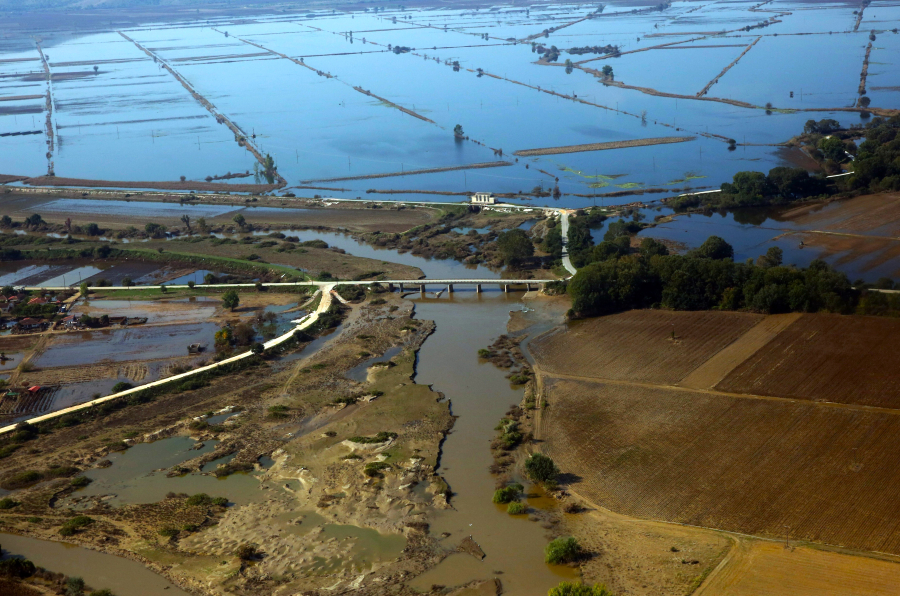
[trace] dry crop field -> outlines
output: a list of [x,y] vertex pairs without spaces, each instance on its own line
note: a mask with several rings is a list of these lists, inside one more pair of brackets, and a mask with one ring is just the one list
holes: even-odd
[[[899,359],[888,342],[900,332],[900,321],[831,315],[760,317],[730,313],[678,313],[634,311],[570,325],[567,333],[558,331],[532,342],[549,407],[543,413],[539,435],[564,472],[572,475],[571,489],[595,504],[634,517],[688,524],[774,538],[783,537],[787,526],[793,537],[855,549],[900,554],[900,505],[895,497],[900,477],[900,409],[894,410]],[[677,320],[675,341],[671,340],[671,320]]]
[[631,311],[625,313],[578,322],[532,342],[530,348],[540,361],[541,368],[547,373],[668,384],[675,383],[762,320],[763,316],[743,313],[651,311]]
[[897,338],[900,334],[900,321],[878,317],[853,317],[825,314],[803,316],[731,372],[716,388],[724,391],[893,408],[900,408],[900,353],[895,348]]

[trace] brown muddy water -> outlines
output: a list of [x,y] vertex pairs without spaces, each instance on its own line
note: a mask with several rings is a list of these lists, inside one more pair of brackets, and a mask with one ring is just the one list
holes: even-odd
[[24,557],[49,570],[84,579],[87,585],[95,589],[109,589],[118,596],[188,596],[188,594],[161,576],[154,573],[137,562],[71,545],[2,533],[0,539],[5,555]]
[[578,571],[568,567],[547,565],[544,561],[544,549],[550,538],[546,530],[525,516],[511,516],[492,503],[495,480],[488,469],[492,461],[489,445],[495,434],[494,428],[511,405],[521,403],[523,389],[512,389],[503,371],[478,359],[476,350],[490,345],[497,336],[505,333],[509,311],[529,309],[525,316],[537,323],[529,332],[534,335],[562,320],[562,309],[541,300],[522,300],[522,294],[456,292],[443,299],[416,300],[417,318],[436,320],[436,331],[420,349],[416,382],[433,386],[450,400],[452,413],[458,418],[444,445],[439,472],[453,490],[452,509],[438,512],[431,521],[431,535],[450,534],[444,541],[445,547],[452,548],[468,535],[487,553],[482,562],[467,554],[453,554],[435,568],[410,582],[410,586],[424,591],[434,584],[454,586],[478,579],[499,578],[505,593],[521,596],[544,595],[561,581],[578,577]]
[[[72,505],[82,501],[85,497],[114,495],[106,501],[111,505],[155,503],[163,500],[168,492],[195,494],[203,492],[215,497],[226,496],[232,504],[245,504],[261,497],[260,484],[253,474],[239,473],[223,478],[197,473],[166,477],[166,471],[188,460],[213,451],[217,441],[199,443],[188,437],[179,436],[148,443],[141,443],[121,453],[112,453],[107,457],[113,464],[107,468],[97,468],[89,470],[84,474],[93,481],[86,487],[75,492],[62,505]],[[213,468],[206,465],[204,471],[211,472]],[[215,463],[225,463],[224,457]]]

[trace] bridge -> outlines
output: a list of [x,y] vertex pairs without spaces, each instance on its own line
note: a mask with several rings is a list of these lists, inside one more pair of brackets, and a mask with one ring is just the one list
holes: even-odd
[[[426,286],[442,286],[452,293],[456,286],[474,286],[476,292],[481,293],[485,286],[496,286],[505,292],[516,290],[528,291],[542,289],[545,284],[560,280],[552,279],[521,279],[477,278],[441,279],[423,278],[421,279],[348,281],[309,281],[262,283],[265,288],[315,287],[320,288],[348,285],[359,285],[363,286],[379,284],[387,287],[392,291],[396,289],[401,292],[426,291]],[[105,291],[128,290],[160,290],[164,286],[167,290],[188,289],[192,287],[185,284],[172,285],[160,284],[158,285],[106,286],[99,288]],[[193,288],[210,289],[238,289],[242,288],[253,289],[257,287],[257,283],[236,283],[234,284],[197,284]],[[70,286],[47,287],[37,286],[23,287],[28,291],[64,291],[76,288],[77,284]]]

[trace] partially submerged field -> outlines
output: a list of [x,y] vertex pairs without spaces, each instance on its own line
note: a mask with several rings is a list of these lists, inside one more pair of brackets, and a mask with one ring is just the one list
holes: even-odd
[[[547,403],[538,433],[566,475],[568,488],[592,504],[638,518],[714,528],[775,539],[784,536],[865,551],[900,554],[899,510],[892,493],[900,472],[900,412],[895,395],[898,358],[888,339],[900,333],[900,321],[831,315],[783,315],[768,317],[730,313],[682,313],[635,311],[568,325],[531,342]],[[761,563],[747,574],[762,574],[764,584],[750,582],[740,593],[766,593],[764,586],[786,572]],[[838,567],[828,580],[853,593],[853,577]],[[814,555],[808,565],[828,566]]]

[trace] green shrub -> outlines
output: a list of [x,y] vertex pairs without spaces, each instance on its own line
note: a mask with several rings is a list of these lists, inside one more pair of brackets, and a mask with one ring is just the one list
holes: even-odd
[[383,462],[371,462],[366,464],[364,468],[364,474],[369,477],[377,477],[381,475],[381,471],[390,468],[390,464]]
[[282,405],[273,405],[268,408],[268,417],[275,419],[281,419],[288,418],[290,409],[288,406]]
[[212,502],[212,498],[208,494],[204,493],[199,493],[189,497],[186,501],[186,505],[191,506],[197,506],[210,505]]
[[89,596],[115,596],[115,595],[111,590],[107,589],[100,589],[102,590],[97,590],[90,592]]
[[388,432],[382,431],[371,437],[359,436],[355,436],[348,439],[352,442],[364,444],[372,444],[385,442],[398,436],[398,434],[393,432]]
[[253,544],[244,544],[239,546],[235,553],[238,558],[242,560],[251,560],[257,558],[260,554],[257,546]]
[[211,505],[218,506],[227,506],[228,502],[227,498],[223,497],[216,497],[211,500]]
[[91,479],[85,476],[79,476],[71,480],[70,485],[77,488],[82,488],[88,486],[92,481]]
[[545,549],[545,559],[548,564],[563,564],[572,562],[578,559],[581,554],[581,549],[577,541],[574,537],[569,537],[565,538],[558,538],[550,542]]
[[199,526],[195,524],[186,524],[182,526],[182,530],[186,532],[196,532],[199,528]]
[[124,382],[119,382],[115,384],[112,388],[112,393],[118,393],[133,388],[133,385],[130,383],[122,381]]
[[0,488],[11,490],[28,487],[42,480],[44,476],[39,471],[28,470],[6,477],[0,484]]
[[579,583],[569,582],[563,582],[553,588],[548,592],[548,596],[615,596],[605,586],[597,585],[592,586]]
[[526,510],[525,505],[520,502],[516,501],[510,503],[507,508],[507,513],[511,515],[517,515],[524,514]]
[[6,510],[11,509],[19,505],[19,502],[7,497],[7,498],[0,499],[0,510]]
[[167,538],[171,538],[176,536],[179,534],[179,530],[175,528],[171,527],[164,527],[158,530],[159,535]]
[[493,497],[493,503],[498,504],[506,504],[517,500],[520,494],[525,488],[520,484],[511,484],[511,485],[496,490]]

